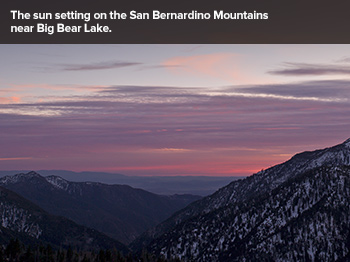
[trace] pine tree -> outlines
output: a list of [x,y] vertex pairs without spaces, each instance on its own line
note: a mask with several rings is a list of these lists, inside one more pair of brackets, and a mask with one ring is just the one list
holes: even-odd
[[99,252],[98,257],[98,261],[102,262],[106,262],[106,256],[104,250],[101,249]]
[[17,259],[19,257],[21,250],[21,245],[18,239],[13,240],[12,238],[6,248],[5,252],[8,257],[12,259]]
[[73,255],[73,251],[71,247],[70,245],[67,251],[66,258],[67,258],[67,262],[72,262]]

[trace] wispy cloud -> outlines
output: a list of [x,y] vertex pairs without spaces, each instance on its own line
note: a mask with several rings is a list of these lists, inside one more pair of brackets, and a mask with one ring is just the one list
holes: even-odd
[[0,158],[0,161],[8,161],[23,160],[28,160],[33,158],[31,157],[10,157],[6,158]]
[[[279,75],[292,76],[299,76],[312,75],[316,76],[325,75],[349,75],[350,73],[350,66],[346,65],[328,64],[319,64],[297,63],[293,63],[287,62],[283,64],[283,68],[275,70],[268,71],[269,74]],[[343,61],[343,62],[347,60],[347,58],[346,57]]]
[[[8,156],[18,156],[22,152],[30,152],[38,168],[46,161],[73,166],[91,164],[91,168],[109,168],[117,171],[128,165],[133,170],[142,169],[150,162],[150,174],[161,161],[167,167],[174,167],[173,172],[179,172],[186,167],[185,163],[191,162],[190,168],[199,172],[204,169],[214,172],[220,159],[225,159],[221,173],[230,173],[237,164],[228,164],[250,150],[227,152],[226,148],[260,148],[262,152],[256,152],[257,168],[266,167],[266,161],[261,157],[267,145],[271,150],[282,144],[286,147],[295,147],[296,140],[301,148],[316,142],[332,133],[336,137],[348,137],[350,108],[348,100],[350,81],[325,81],[304,82],[282,85],[234,86],[214,89],[206,88],[187,88],[156,86],[107,86],[94,89],[89,93],[71,97],[62,97],[30,103],[14,103],[0,104],[0,143],[7,151]],[[290,153],[279,149],[275,151],[277,159],[283,159],[281,155]],[[157,154],[157,158],[146,157],[145,151],[148,155]],[[213,164],[207,164],[214,158]],[[243,165],[239,170],[245,170]]]
[[180,65],[175,65],[177,64],[172,65],[160,64],[158,65],[145,65],[141,67],[138,68],[139,71],[151,69],[165,69],[180,68],[184,66]]
[[346,80],[324,80],[322,81],[311,81],[299,82],[287,84],[280,84],[260,85],[252,86],[236,87],[234,86],[229,89],[232,92],[237,92],[243,96],[262,97],[291,100],[298,100],[328,102],[347,102],[350,98],[350,81]]
[[143,63],[136,62],[116,61],[105,61],[107,62],[102,62],[86,64],[63,64],[59,65],[61,71],[80,71],[99,70],[116,69],[133,66],[141,65]]
[[202,45],[191,45],[187,46],[186,48],[184,48],[183,52],[192,52],[199,49],[203,47]]
[[185,153],[193,151],[189,149],[177,148],[162,148],[160,149],[156,149],[154,150],[160,152],[165,153]]
[[[287,101],[296,101],[331,103],[348,103],[350,99],[350,81],[344,80],[325,80],[321,81],[314,81],[285,84],[234,86],[218,88],[214,89],[210,88],[188,88],[167,86],[104,86],[85,88],[91,92],[73,96],[64,96],[40,97],[31,103],[21,103],[16,98],[11,99],[7,98],[2,101],[3,106],[0,107],[0,112],[5,113],[14,113],[26,115],[57,116],[75,113],[82,114],[90,114],[94,113],[106,115],[114,113],[117,108],[120,113],[125,113],[124,108],[140,109],[139,110],[146,113],[149,108],[159,108],[158,115],[165,116],[200,116],[214,114],[218,114],[216,101],[231,100],[236,103],[242,101],[254,101],[254,99],[260,101],[272,101],[276,100]],[[213,111],[201,110],[187,110],[194,108],[203,108],[203,105]],[[163,107],[172,109],[171,111],[163,110]],[[239,103],[241,112],[244,107]],[[220,110],[224,115],[225,111]]]

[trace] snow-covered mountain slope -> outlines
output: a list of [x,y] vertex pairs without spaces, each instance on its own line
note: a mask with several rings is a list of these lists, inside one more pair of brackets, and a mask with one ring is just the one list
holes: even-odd
[[350,139],[343,143],[331,148],[298,154],[285,163],[270,168],[245,179],[233,182],[210,196],[194,203],[177,213],[165,222],[145,234],[132,244],[133,248],[140,248],[146,245],[151,252],[169,257],[179,257],[188,261],[261,261],[265,260],[282,261],[308,261],[306,260],[334,261],[339,258],[349,256],[350,244],[350,172],[349,168],[350,160]]
[[286,162],[261,171],[245,179],[230,183],[230,184],[207,198],[208,203],[203,211],[207,212],[222,206],[245,200],[260,194],[264,192],[268,192],[277,187],[289,179],[314,168],[322,166],[335,166],[350,165],[350,138],[343,143],[330,148],[297,154],[287,161]]
[[0,178],[0,185],[12,190],[33,202],[48,212],[57,215],[63,216],[83,225],[96,229],[124,243],[129,243],[146,230],[156,225],[172,215],[175,212],[186,206],[193,201],[200,199],[200,197],[191,195],[182,195],[164,196],[158,195],[139,189],[135,189],[126,185],[111,185],[95,182],[71,182],[57,176],[52,176],[44,177],[34,172],[28,172]]
[[40,175],[33,171],[32,171],[25,174],[21,173],[13,175],[11,175],[0,178],[1,184],[4,186],[11,184],[19,183],[21,182],[25,182],[29,180],[36,179],[43,179],[44,181],[44,178],[40,176]]
[[55,247],[63,247],[68,248],[68,246],[75,247],[81,250],[98,250],[101,248],[113,248],[125,252],[129,252],[128,248],[119,242],[95,230],[79,225],[67,219],[49,214],[34,204],[13,192],[0,186],[0,244],[7,244],[10,239],[17,238],[23,243],[34,245],[40,243],[49,244]]
[[37,239],[39,238],[42,233],[42,230],[36,221],[32,219],[32,214],[27,210],[22,208],[17,204],[12,203],[5,201],[0,201],[0,222],[2,227],[17,232],[26,234]]

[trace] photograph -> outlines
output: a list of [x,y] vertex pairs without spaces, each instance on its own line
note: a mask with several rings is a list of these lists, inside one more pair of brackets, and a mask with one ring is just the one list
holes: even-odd
[[346,44],[51,44],[0,44],[0,261],[221,261],[350,261],[350,45]]

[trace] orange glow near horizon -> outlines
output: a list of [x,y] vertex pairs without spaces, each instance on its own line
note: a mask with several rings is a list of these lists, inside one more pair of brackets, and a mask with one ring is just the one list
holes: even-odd
[[[95,171],[112,172],[121,173],[125,172],[126,175],[134,175],[138,173],[142,176],[164,175],[169,176],[189,176],[193,175],[196,176],[200,175],[205,176],[248,176],[287,160],[290,158],[290,154],[281,154],[277,155],[272,155],[270,159],[267,157],[252,159],[251,163],[245,160],[235,160],[240,163],[236,165],[231,162],[223,162],[219,160],[216,162],[211,162],[207,161],[190,164],[166,165],[153,165],[131,166],[118,166],[101,168]],[[79,170],[80,171],[86,171],[84,170]]]

